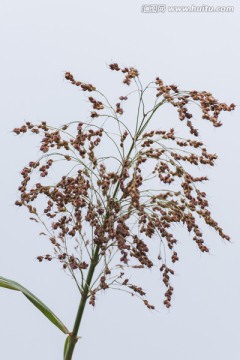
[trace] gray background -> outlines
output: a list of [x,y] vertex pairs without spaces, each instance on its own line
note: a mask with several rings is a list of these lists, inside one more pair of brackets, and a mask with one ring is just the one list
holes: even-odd
[[[1,81],[0,134],[1,160],[0,191],[1,228],[0,275],[20,282],[47,303],[68,326],[72,326],[78,302],[76,289],[71,281],[59,268],[57,264],[39,264],[34,258],[48,249],[47,240],[38,236],[39,228],[30,222],[26,213],[14,206],[22,167],[38,154],[35,137],[15,138],[11,132],[12,128],[21,125],[25,119],[34,122],[45,120],[53,124],[79,119],[83,114],[84,101],[79,91],[64,81],[64,72],[69,70],[79,79],[97,84],[111,97],[111,87],[120,84],[119,78],[108,70],[106,64],[115,61],[127,66],[136,66],[142,74],[143,82],[152,80],[157,74],[167,82],[177,84],[184,89],[209,90],[222,101],[239,103],[240,83],[239,65],[240,61],[239,51],[240,7],[238,1],[224,2],[208,1],[206,5],[235,5],[235,13],[186,13],[142,14],[140,1],[64,1],[60,0],[22,1],[2,0],[0,15]],[[99,296],[95,310],[89,307],[86,312],[80,333],[83,338],[79,341],[74,359],[154,359],[181,360],[224,359],[238,360],[240,356],[239,340],[240,326],[239,303],[240,299],[239,186],[239,105],[236,110],[233,114],[226,113],[222,116],[223,128],[215,129],[210,125],[203,128],[202,138],[210,150],[219,154],[218,165],[207,172],[210,181],[205,187],[211,206],[212,213],[226,232],[231,235],[232,244],[226,244],[218,238],[214,232],[207,230],[207,238],[211,251],[209,255],[201,255],[187,233],[181,236],[179,247],[181,260],[175,267],[173,307],[169,310],[163,308],[159,273],[149,276],[150,297],[159,309],[159,313],[150,313],[137,299],[133,299],[123,293],[107,293]],[[0,359],[61,359],[64,336],[49,322],[19,293],[0,289]],[[182,0],[180,4],[173,1],[168,5],[191,5],[191,2]]]

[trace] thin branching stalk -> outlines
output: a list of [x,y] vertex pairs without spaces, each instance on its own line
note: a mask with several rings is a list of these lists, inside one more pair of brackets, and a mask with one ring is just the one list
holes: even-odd
[[[48,124],[44,121],[37,125],[28,122],[12,131],[17,135],[30,132],[41,136],[40,150],[43,154],[38,160],[30,162],[21,172],[23,179],[19,188],[20,198],[16,201],[16,205],[26,207],[31,215],[30,219],[43,225],[45,232],[41,233],[49,239],[53,247],[53,254],[38,255],[39,262],[57,260],[76,283],[81,296],[73,328],[70,333],[53,313],[34,297],[30,297],[37,307],[61,330],[68,335],[64,350],[64,360],[71,360],[73,355],[86,304],[95,305],[98,293],[112,288],[136,296],[150,311],[156,307],[149,303],[146,290],[137,284],[132,283],[132,275],[143,269],[159,268],[165,288],[163,303],[168,309],[172,304],[173,287],[171,282],[175,264],[179,259],[177,250],[178,240],[175,231],[178,225],[187,229],[199,250],[204,254],[210,251],[203,236],[202,225],[206,225],[214,229],[222,239],[229,241],[230,237],[226,235],[211,214],[206,194],[201,187],[208,178],[203,174],[195,175],[205,167],[214,166],[218,155],[208,153],[203,142],[198,139],[199,131],[195,125],[196,116],[218,128],[223,124],[218,120],[221,112],[234,110],[235,106],[219,102],[209,91],[181,91],[175,84],[165,85],[159,77],[144,87],[141,82],[138,70],[132,67],[120,68],[117,63],[109,64],[111,70],[124,74],[123,83],[128,86],[135,84],[136,88],[119,97],[117,103],[113,105],[103,93],[93,85],[75,80],[71,72],[66,72],[65,79],[89,95],[88,100],[91,107],[90,116],[85,117],[85,121],[73,121],[62,125],[59,129]],[[175,127],[163,129],[159,114],[166,103],[175,109],[183,131],[188,132],[188,136],[177,136]],[[26,290],[18,284],[3,279],[0,285],[23,292]],[[126,116],[124,103],[133,99],[132,108],[136,109],[136,116]],[[148,107],[146,97],[154,93],[154,99]],[[58,168],[54,175],[54,183],[49,175],[52,168]],[[197,113],[192,114],[189,106],[197,105]],[[38,198],[43,198],[47,201],[42,205]],[[67,166],[61,166],[63,160]]]

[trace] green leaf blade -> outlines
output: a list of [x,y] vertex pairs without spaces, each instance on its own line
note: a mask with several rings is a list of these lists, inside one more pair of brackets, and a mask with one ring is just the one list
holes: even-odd
[[69,334],[69,330],[66,327],[56,315],[40,300],[33,294],[28,290],[16,282],[2,277],[0,277],[0,287],[3,287],[8,289],[22,292],[23,295],[28,298],[29,301],[39,310],[57,327],[65,334]]

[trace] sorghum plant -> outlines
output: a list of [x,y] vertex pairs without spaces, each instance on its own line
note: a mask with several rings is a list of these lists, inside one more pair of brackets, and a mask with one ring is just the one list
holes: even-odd
[[[16,202],[17,206],[26,207],[31,215],[30,219],[43,225],[43,234],[51,241],[53,250],[51,254],[42,254],[37,257],[39,262],[57,260],[66,271],[70,273],[79,291],[80,302],[73,328],[70,332],[51,311],[32,294],[15,282],[1,278],[1,286],[21,291],[57,326],[68,335],[65,343],[64,360],[71,360],[78,337],[78,332],[84,310],[87,303],[95,306],[97,293],[110,289],[121,289],[139,298],[147,308],[154,309],[141,285],[130,282],[131,272],[159,267],[166,290],[163,299],[164,306],[170,308],[173,289],[169,278],[175,273],[171,265],[178,261],[176,229],[177,224],[185,226],[201,252],[209,252],[199,223],[206,224],[216,230],[220,237],[226,240],[230,239],[212,217],[208,205],[206,193],[200,188],[200,184],[208,180],[205,175],[193,176],[194,168],[201,171],[203,166],[214,166],[217,155],[209,153],[199,137],[199,132],[195,124],[199,122],[193,114],[194,106],[198,106],[197,114],[205,121],[209,122],[216,128],[222,125],[219,118],[221,111],[233,111],[236,105],[219,102],[209,91],[182,91],[175,85],[165,85],[159,77],[145,87],[141,83],[138,70],[132,67],[120,68],[116,62],[108,66],[113,71],[124,74],[123,84],[135,86],[133,90],[119,97],[119,101],[114,106],[94,85],[75,80],[70,72],[65,73],[66,80],[87,94],[90,105],[90,114],[82,120],[65,124],[59,128],[55,128],[45,122],[35,125],[29,122],[12,131],[18,135],[28,132],[41,136],[40,151],[42,156],[30,162],[21,172],[23,178],[19,188],[20,196]],[[166,128],[166,121],[161,120],[159,113],[166,103],[176,110],[181,128],[189,135],[181,137],[175,127]],[[132,100],[130,109],[136,109],[136,118],[127,116],[128,102]]]

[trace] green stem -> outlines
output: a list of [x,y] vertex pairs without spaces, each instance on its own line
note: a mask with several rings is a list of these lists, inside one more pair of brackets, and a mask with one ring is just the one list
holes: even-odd
[[74,349],[78,339],[77,337],[79,328],[84,310],[89,292],[90,287],[93,275],[98,261],[99,247],[98,245],[97,245],[91,261],[84,288],[79,306],[75,321],[73,330],[71,334],[70,335],[64,360],[71,360]]
[[[98,257],[100,248],[97,244],[91,260],[89,269],[84,287],[79,306],[74,325],[73,331],[69,335],[67,346],[64,358],[64,360],[71,360],[75,346],[78,340],[78,332],[83,314],[88,296],[90,287],[94,272],[98,262]],[[133,149],[139,137],[142,133],[151,119],[156,110],[162,105],[163,101],[156,106],[147,120],[145,124],[144,123],[145,115],[140,125],[138,130],[135,135],[132,143],[126,158],[128,160]],[[119,189],[120,183],[118,180],[113,196],[114,199]],[[109,211],[108,210],[105,221],[109,215]]]

